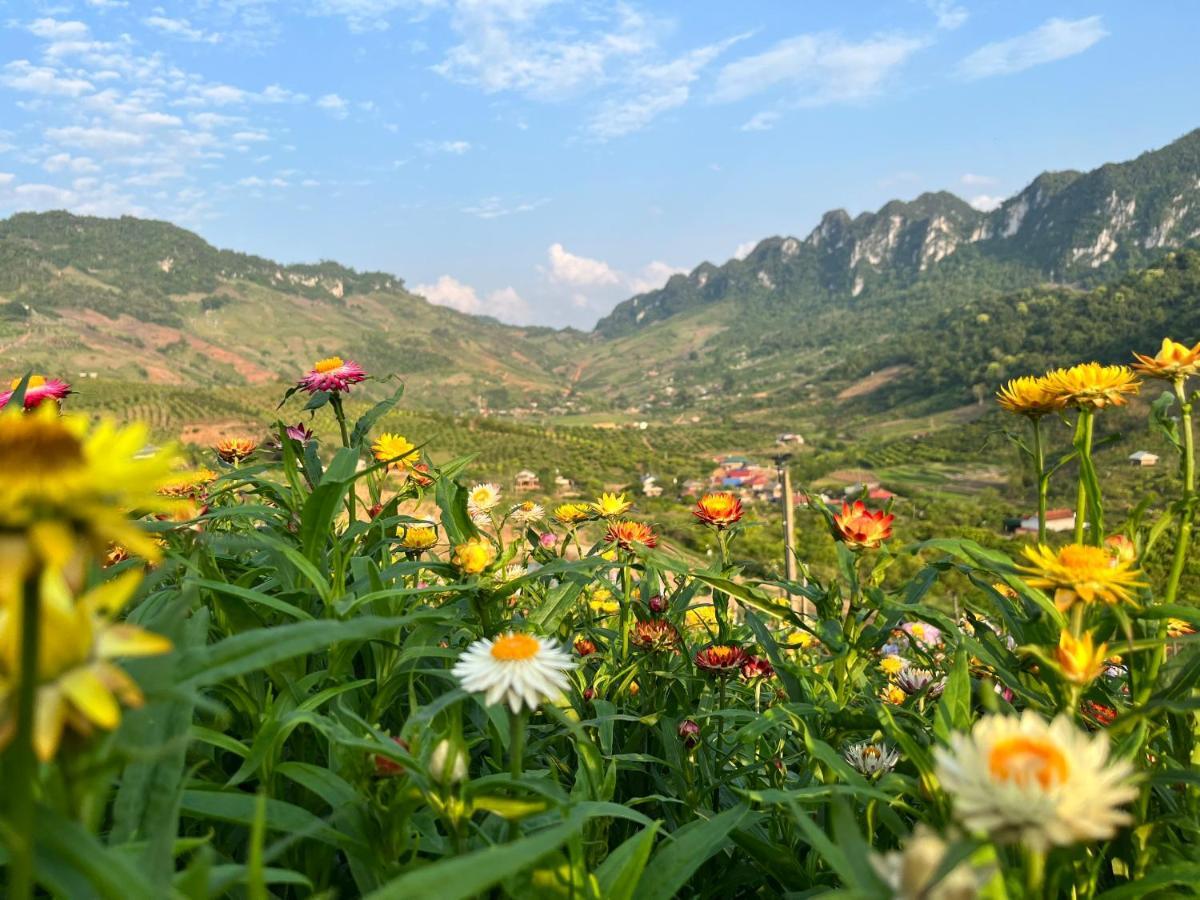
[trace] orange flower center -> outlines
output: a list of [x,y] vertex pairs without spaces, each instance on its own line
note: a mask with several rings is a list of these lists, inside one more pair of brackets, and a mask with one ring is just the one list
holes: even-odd
[[30,416],[8,416],[6,427],[0,430],[0,472],[15,479],[19,473],[37,477],[60,476],[84,463],[83,448],[76,436],[56,419],[28,415]]
[[[45,377],[40,375],[31,375],[28,380],[27,385],[28,390],[45,386],[47,381]],[[15,391],[21,382],[21,378],[17,378],[12,380],[10,388]]]
[[1068,760],[1057,745],[1047,739],[1018,735],[995,742],[990,752],[988,762],[990,775],[996,780],[1024,787],[1035,782],[1045,791],[1067,780],[1070,768]]
[[491,654],[495,659],[503,661],[522,661],[534,658],[540,649],[540,642],[535,638],[526,634],[514,633],[502,636],[496,640],[491,649]]
[[342,367],[345,364],[342,358],[334,356],[319,361],[314,365],[314,370],[319,373],[324,374]]
[[1081,575],[1086,575],[1099,570],[1104,570],[1110,567],[1111,557],[1104,549],[1092,546],[1072,544],[1061,549],[1059,555],[1059,563],[1065,568]]

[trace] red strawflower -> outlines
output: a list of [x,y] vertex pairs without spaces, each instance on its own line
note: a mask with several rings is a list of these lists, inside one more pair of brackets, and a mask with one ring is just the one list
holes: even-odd
[[646,651],[667,651],[675,649],[679,642],[680,636],[676,627],[666,620],[656,618],[638,621],[635,625],[632,639],[635,645]]
[[740,501],[732,492],[717,492],[703,495],[697,502],[693,515],[703,523],[713,526],[718,530],[722,530],[739,521],[743,515],[743,509]]
[[607,541],[618,544],[624,550],[633,550],[635,545],[639,544],[649,548],[657,547],[658,539],[649,525],[631,520],[618,520],[611,523],[608,528],[606,536]]
[[766,658],[757,656],[749,656],[741,666],[741,677],[747,681],[753,681],[757,679],[770,679],[775,673],[772,665]]
[[298,382],[298,386],[310,393],[325,392],[346,392],[353,385],[364,381],[367,377],[366,373],[357,363],[334,356],[318,361],[311,370]]
[[843,502],[842,511],[833,518],[835,538],[842,541],[852,550],[877,548],[892,535],[892,523],[895,516],[883,512],[869,510],[862,501],[857,501],[852,505]]
[[748,657],[743,649],[734,645],[721,645],[717,644],[706,648],[695,655],[695,664],[702,670],[715,675],[729,675],[739,670]]

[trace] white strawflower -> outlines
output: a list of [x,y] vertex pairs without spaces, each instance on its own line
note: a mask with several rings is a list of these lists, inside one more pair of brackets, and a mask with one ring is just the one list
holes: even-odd
[[522,525],[527,525],[545,519],[545,511],[542,505],[533,501],[526,501],[513,507],[510,512],[510,517],[515,524]]
[[885,744],[864,741],[847,747],[843,755],[847,762],[861,774],[868,777],[874,777],[884,774],[893,770],[899,760],[899,753]]
[[983,832],[999,841],[1021,841],[1036,851],[1046,851],[1050,846],[1109,839],[1131,817],[1118,807],[1137,797],[1137,789],[1131,784],[1132,766],[1125,760],[1109,761],[1109,743],[1104,731],[1091,736],[1077,728],[1063,715],[1049,723],[1030,710],[1020,716],[988,715],[976,723],[970,735],[952,734],[949,748],[936,749],[937,773],[944,789],[952,796],[957,817],[969,830]]
[[870,861],[874,869],[891,889],[896,900],[973,900],[979,896],[981,876],[967,863],[960,863],[935,885],[930,888],[930,883],[938,870],[948,848],[946,842],[924,825],[919,825],[901,851],[894,851],[882,856],[872,854]]
[[500,501],[500,487],[494,483],[477,483],[470,488],[467,500],[468,511],[472,514],[489,511],[496,507]]
[[523,705],[532,711],[543,702],[558,698],[569,684],[566,672],[575,667],[574,660],[551,639],[544,639],[528,633],[510,632],[493,639],[484,638],[473,642],[459,659],[452,670],[464,689],[471,692],[484,692],[487,704],[507,703],[513,713],[519,713]]

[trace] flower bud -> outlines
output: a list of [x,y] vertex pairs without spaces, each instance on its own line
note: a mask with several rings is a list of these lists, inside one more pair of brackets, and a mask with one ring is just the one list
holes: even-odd
[[[403,765],[385,756],[376,754],[373,758],[374,770],[376,775],[382,777],[399,776],[404,774],[406,770]],[[410,749],[408,743],[402,737],[392,736],[392,741],[407,753]]]
[[435,748],[429,759],[428,768],[429,774],[437,781],[443,784],[450,785],[460,782],[466,778],[468,773],[468,768],[466,756],[462,749],[451,745],[449,739],[443,739]]
[[686,749],[691,750],[695,748],[700,742],[701,729],[698,723],[690,719],[685,719],[680,722],[677,728],[677,733],[679,737]]
[[667,602],[663,596],[660,594],[651,597],[648,602],[649,610],[656,615],[660,615],[666,611],[667,607]]

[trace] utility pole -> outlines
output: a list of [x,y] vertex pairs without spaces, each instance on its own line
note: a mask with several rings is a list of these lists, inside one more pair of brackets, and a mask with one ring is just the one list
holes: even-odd
[[784,517],[784,546],[786,579],[791,582],[797,581],[797,570],[794,549],[795,526],[794,519],[794,503],[790,471],[787,465],[793,455],[789,453],[780,453],[773,457],[783,492],[782,498]]

